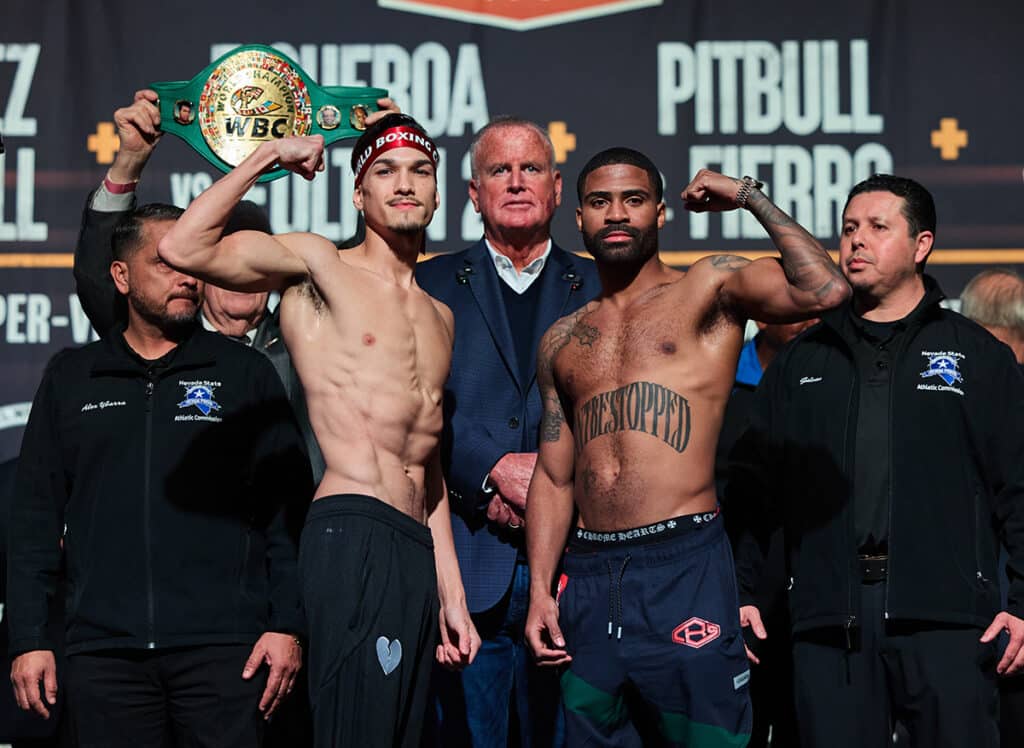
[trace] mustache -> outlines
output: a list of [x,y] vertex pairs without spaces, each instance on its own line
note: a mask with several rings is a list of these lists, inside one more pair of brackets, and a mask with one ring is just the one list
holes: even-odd
[[595,239],[599,241],[603,240],[612,233],[625,233],[636,239],[640,238],[642,234],[638,229],[627,224],[613,224],[605,227],[596,233]]
[[199,303],[199,296],[198,291],[194,293],[180,293],[172,295],[169,299],[170,300],[180,299],[187,300]]

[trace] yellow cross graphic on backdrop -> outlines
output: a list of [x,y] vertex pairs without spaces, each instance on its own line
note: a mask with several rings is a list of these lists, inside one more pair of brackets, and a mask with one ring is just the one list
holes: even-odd
[[931,135],[931,147],[940,149],[940,155],[943,160],[956,160],[959,156],[959,150],[968,146],[968,131],[959,129],[957,118],[940,118],[940,130],[932,130]]
[[567,160],[568,154],[576,149],[576,138],[575,134],[568,132],[566,122],[562,121],[556,121],[548,123],[548,133],[554,147],[555,157],[556,163],[562,164]]
[[119,139],[111,122],[99,122],[95,134],[88,135],[87,146],[88,151],[96,154],[96,162],[100,164],[111,164],[119,147]]

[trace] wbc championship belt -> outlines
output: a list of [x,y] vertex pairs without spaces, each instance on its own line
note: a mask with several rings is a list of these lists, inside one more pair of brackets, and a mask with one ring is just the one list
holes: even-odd
[[[376,100],[388,96],[386,89],[365,87],[319,86],[290,58],[271,47],[262,45],[243,45],[223,55],[189,81],[168,81],[149,84],[158,93],[162,130],[180,137],[218,169],[226,172],[239,164],[263,142],[292,135],[322,134],[327,145],[344,138],[358,137],[365,128],[366,116],[377,109]],[[261,176],[258,181],[265,182],[287,175],[287,170],[277,168]]]

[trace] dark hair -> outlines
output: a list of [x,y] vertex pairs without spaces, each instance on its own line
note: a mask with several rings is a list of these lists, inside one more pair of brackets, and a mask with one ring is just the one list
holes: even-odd
[[624,164],[637,167],[647,172],[654,194],[656,202],[660,203],[663,199],[663,184],[659,171],[652,161],[645,155],[633,149],[622,147],[614,147],[600,152],[591,158],[582,169],[577,180],[577,187],[578,199],[582,204],[585,181],[591,172],[608,165]]
[[260,231],[268,234],[272,233],[271,225],[266,210],[251,200],[242,200],[234,208],[223,231],[225,236],[241,230],[249,230]]
[[176,221],[184,211],[176,206],[160,203],[150,203],[137,208],[121,218],[115,226],[111,240],[112,244],[113,256],[115,260],[125,261],[142,246],[144,224],[153,221]]
[[356,142],[353,148],[350,163],[354,175],[360,158],[360,157],[382,132],[393,127],[402,126],[408,127],[429,138],[429,134],[415,119],[408,115],[399,113],[393,113],[387,115],[366,129]]
[[876,174],[852,187],[843,210],[844,217],[851,198],[857,195],[868,192],[887,192],[903,198],[902,214],[908,223],[910,236],[915,237],[924,230],[935,234],[936,226],[936,212],[933,198],[929,191],[913,179],[886,174]]

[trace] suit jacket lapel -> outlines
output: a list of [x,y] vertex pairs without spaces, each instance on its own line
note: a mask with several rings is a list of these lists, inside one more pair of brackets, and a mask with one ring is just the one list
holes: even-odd
[[[566,314],[570,295],[582,293],[583,276],[575,269],[572,255],[553,245],[546,265],[541,276],[537,282],[542,284],[539,296],[539,307],[532,339],[532,350],[538,351],[540,340],[548,328],[558,319]],[[536,360],[530,366],[531,377],[529,382],[525,383],[528,389],[536,378]]]
[[466,256],[463,267],[459,271],[459,282],[467,284],[488,327],[497,349],[510,375],[522,392],[525,388],[519,380],[519,367],[514,343],[505,307],[499,278],[491,257],[482,239]]

